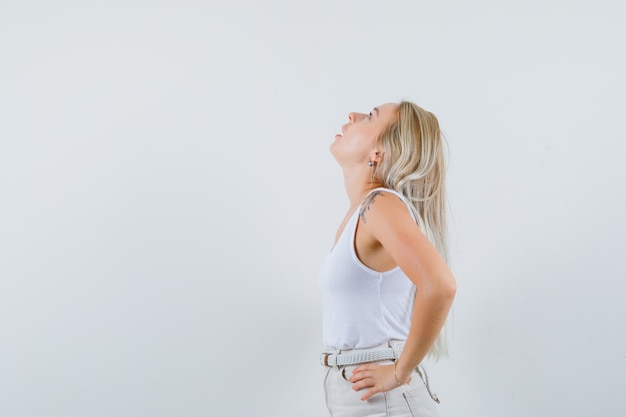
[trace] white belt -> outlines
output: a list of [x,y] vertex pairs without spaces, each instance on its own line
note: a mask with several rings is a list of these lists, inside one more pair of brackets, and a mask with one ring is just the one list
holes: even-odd
[[375,362],[385,360],[393,360],[397,359],[393,348],[383,348],[381,349],[348,353],[323,353],[320,357],[320,361],[323,366],[331,367],[353,365],[364,363]]
[[[396,354],[393,348],[382,348],[379,349],[348,353],[336,353],[326,352],[321,354],[320,361],[323,366],[332,367],[336,367],[388,360],[397,360]],[[416,369],[417,372],[423,381],[430,396],[436,403],[440,403],[438,396],[431,391],[428,377],[425,370],[422,365],[418,365]]]

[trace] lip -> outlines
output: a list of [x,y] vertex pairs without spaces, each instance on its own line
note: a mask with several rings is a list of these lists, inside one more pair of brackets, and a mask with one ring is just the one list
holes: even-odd
[[339,139],[343,137],[343,135],[341,134],[336,134],[335,137],[335,139]]

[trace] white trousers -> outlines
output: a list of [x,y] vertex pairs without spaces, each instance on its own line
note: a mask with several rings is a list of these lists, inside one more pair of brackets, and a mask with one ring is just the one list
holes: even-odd
[[[418,372],[414,371],[411,381],[408,385],[403,385],[386,392],[376,394],[366,401],[360,399],[367,390],[355,391],[351,388],[353,384],[349,381],[353,370],[359,365],[350,365],[343,367],[324,367],[323,375],[326,403],[330,417],[438,417],[437,405],[431,397],[422,378]],[[388,343],[371,349],[342,350],[341,353],[379,349],[388,347]],[[393,365],[393,361],[380,361],[379,365]],[[399,357],[398,345],[393,345],[394,349]]]

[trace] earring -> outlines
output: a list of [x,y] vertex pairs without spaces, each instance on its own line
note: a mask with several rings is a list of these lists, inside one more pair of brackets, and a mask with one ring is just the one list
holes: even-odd
[[374,161],[369,161],[368,166],[371,167],[374,165],[373,162]]

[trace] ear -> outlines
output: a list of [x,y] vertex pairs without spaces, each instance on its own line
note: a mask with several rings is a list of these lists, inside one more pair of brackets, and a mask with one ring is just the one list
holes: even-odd
[[374,151],[370,159],[372,161],[378,165],[379,164],[383,161],[384,157],[384,152],[380,151],[376,150],[378,151]]

